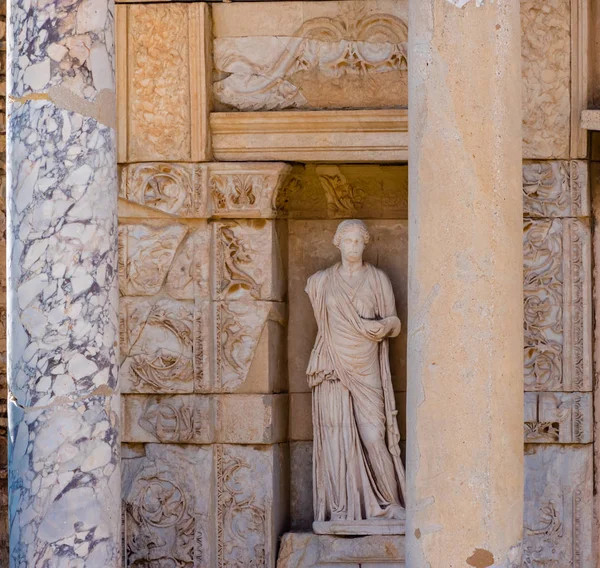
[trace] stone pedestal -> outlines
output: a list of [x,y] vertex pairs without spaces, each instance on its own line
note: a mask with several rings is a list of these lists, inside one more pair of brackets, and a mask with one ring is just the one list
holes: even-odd
[[9,421],[10,567],[49,566],[120,567],[120,463],[118,371],[117,206],[113,8],[110,0],[86,0],[72,5],[53,1],[32,5],[24,0],[13,0],[9,6],[8,115],[8,173],[7,196],[8,273]]
[[282,538],[277,567],[284,568],[405,568],[404,536],[378,535],[355,537],[326,536],[299,532],[297,533],[286,533]]
[[523,508],[523,368],[521,127],[519,2],[457,2],[453,0],[411,0],[409,30],[410,205],[407,436],[407,563],[411,568],[471,566],[519,566]]

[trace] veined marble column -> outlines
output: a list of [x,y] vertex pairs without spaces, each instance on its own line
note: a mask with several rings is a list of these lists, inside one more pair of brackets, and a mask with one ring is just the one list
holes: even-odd
[[39,0],[10,0],[9,5],[7,93],[8,97],[8,250],[9,440],[9,490],[11,567],[120,567],[120,458],[118,428],[119,406],[117,387],[118,324],[117,209],[113,4],[111,0]]
[[521,120],[519,0],[410,0],[409,43],[410,196],[409,257],[407,516],[407,564],[410,568],[519,567],[523,506],[523,397]]

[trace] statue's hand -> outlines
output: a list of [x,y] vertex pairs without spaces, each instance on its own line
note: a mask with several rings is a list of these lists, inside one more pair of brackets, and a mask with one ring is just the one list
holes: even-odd
[[400,334],[401,328],[401,323],[399,318],[395,316],[391,316],[380,321],[383,323],[386,331],[385,337],[395,337]]

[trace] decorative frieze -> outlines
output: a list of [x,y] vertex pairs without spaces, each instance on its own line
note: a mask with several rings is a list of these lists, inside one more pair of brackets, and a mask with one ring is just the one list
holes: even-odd
[[207,87],[210,81],[210,11],[206,3],[183,4],[174,3],[119,6],[117,13],[117,63],[119,110],[119,162],[128,162],[150,160],[187,160],[204,161],[210,158],[210,138],[208,130],[209,97]]
[[[183,163],[152,162],[122,166],[121,171],[120,197],[128,202],[142,205],[155,211],[182,218],[206,219],[211,218],[272,218],[276,216],[278,192],[291,169],[289,165],[282,163],[213,163],[207,164],[195,163],[187,164]],[[130,216],[139,216],[139,212],[135,212]]]
[[593,442],[592,397],[591,393],[527,392],[525,396],[525,415],[524,434],[526,443],[546,443],[577,444],[589,443]]
[[162,443],[195,444],[231,443],[236,444],[271,444],[285,442],[287,438],[287,395],[270,395],[258,394],[236,395],[196,395],[125,395],[122,399],[124,422],[123,441],[133,443],[158,442]]
[[593,449],[592,444],[581,446],[536,445],[526,445],[525,456],[525,502],[523,568],[539,568],[543,566],[568,566],[576,568],[582,568],[593,565],[592,535],[593,525]]
[[570,161],[549,161],[527,162],[523,164],[523,196],[524,216],[532,218],[585,217],[590,215],[590,196],[587,161],[572,160]]
[[523,152],[525,157],[531,159],[566,158],[570,156],[571,84],[571,0],[551,0],[540,3],[535,0],[521,0],[523,101]]
[[270,568],[275,566],[278,538],[283,533],[287,512],[287,477],[289,473],[289,457],[286,447],[282,445],[266,446],[246,446],[216,445],[215,450],[215,472],[217,483],[217,507],[216,512],[217,534],[217,568],[225,568],[231,566],[252,566]]
[[588,223],[577,219],[525,219],[524,224],[524,279],[525,391],[588,391],[592,389],[591,370],[591,284],[590,229]]
[[258,14],[253,6],[245,3],[214,6],[215,36],[213,47],[215,72],[213,90],[217,110],[265,111],[291,109],[392,108],[407,106],[408,83],[407,60],[408,29],[407,24],[408,2],[375,1],[369,0],[361,2],[337,2],[322,6],[297,2],[270,5],[268,18]]

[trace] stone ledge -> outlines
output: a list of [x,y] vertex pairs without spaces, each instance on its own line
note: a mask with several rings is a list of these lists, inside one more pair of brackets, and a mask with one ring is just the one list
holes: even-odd
[[210,118],[214,156],[217,160],[246,161],[355,162],[396,162],[408,160],[408,113],[407,109],[389,110],[313,111],[243,112],[225,112],[211,113]]
[[311,533],[286,533],[282,539],[277,565],[278,568],[329,568],[367,567],[374,568],[383,564],[388,568],[405,568],[405,536],[375,535],[359,537],[345,537],[318,535]]

